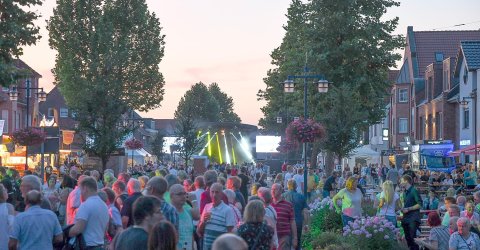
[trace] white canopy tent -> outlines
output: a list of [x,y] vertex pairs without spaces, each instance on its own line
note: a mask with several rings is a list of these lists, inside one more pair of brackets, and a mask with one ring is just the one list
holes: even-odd
[[348,162],[349,160],[349,164],[352,168],[357,162],[366,162],[366,164],[380,164],[381,162],[381,156],[380,152],[377,152],[374,150],[368,145],[363,145],[363,146],[356,149],[350,156]]
[[146,158],[151,157],[151,156],[147,151],[142,148],[141,149],[131,150],[126,149],[125,151],[125,155],[129,161],[131,158],[133,153],[134,162],[137,164],[145,164],[146,160]]

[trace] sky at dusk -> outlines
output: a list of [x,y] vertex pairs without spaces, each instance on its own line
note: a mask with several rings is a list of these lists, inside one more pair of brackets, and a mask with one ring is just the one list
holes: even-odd
[[[149,10],[155,12],[162,26],[162,33],[166,35],[165,55],[160,65],[160,70],[165,78],[165,95],[160,108],[141,114],[145,117],[158,118],[172,118],[180,99],[191,86],[200,81],[206,84],[217,82],[222,90],[234,99],[234,110],[241,118],[243,123],[256,125],[263,115],[259,109],[266,103],[257,101],[257,91],[265,88],[263,80],[268,70],[272,68],[270,56],[271,51],[280,45],[285,32],[282,27],[287,21],[285,15],[291,0],[147,0]],[[434,30],[480,29],[480,0],[407,0],[401,1],[401,6],[390,9],[385,18],[400,17],[399,24],[394,34],[405,34],[408,26],[413,26],[415,30]],[[53,88],[53,77],[51,70],[55,64],[55,51],[49,48],[46,20],[52,15],[56,0],[45,0],[43,5],[35,8],[42,16],[36,23],[41,29],[42,38],[36,45],[24,48],[24,55],[19,57],[43,76],[39,84],[48,91]],[[460,24],[466,25],[453,27]]]

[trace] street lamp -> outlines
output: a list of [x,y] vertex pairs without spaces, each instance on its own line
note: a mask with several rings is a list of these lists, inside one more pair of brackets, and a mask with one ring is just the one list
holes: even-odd
[[474,105],[473,104],[474,124],[474,139],[475,153],[474,157],[475,165],[475,171],[477,171],[477,156],[478,152],[477,145],[477,95],[476,90],[475,90],[470,93],[470,96],[463,97],[462,101],[460,102],[461,106],[465,109],[468,108],[469,100],[468,102],[469,99],[472,100]]
[[[308,75],[309,70],[306,65],[304,68],[304,74],[299,76],[293,75],[289,75],[284,82],[284,89],[285,93],[290,93],[294,92],[295,83],[293,79],[303,79],[304,91],[303,102],[304,100],[304,119],[308,119],[308,113],[307,92],[308,88],[307,87],[307,79],[314,79],[319,80],[316,82],[317,88],[319,93],[324,93],[328,92],[329,82],[325,79],[323,75]],[[308,175],[307,162],[307,143],[305,142],[303,143],[304,177],[304,193],[306,196],[307,188],[307,179]]]
[[[39,102],[42,102],[46,100],[47,93],[42,89],[44,88],[35,87],[31,87],[31,80],[27,79],[25,83],[26,87],[22,87],[14,86],[9,92],[9,96],[11,101],[17,101],[18,99],[19,94],[17,90],[18,89],[22,89],[26,90],[26,127],[27,129],[30,125],[29,113],[30,103],[30,90],[37,90],[36,94],[39,100]],[[28,170],[28,146],[25,146],[25,170]]]

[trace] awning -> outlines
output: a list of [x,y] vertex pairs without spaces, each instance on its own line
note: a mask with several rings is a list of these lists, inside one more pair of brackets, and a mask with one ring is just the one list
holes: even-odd
[[140,157],[147,157],[151,155],[148,152],[142,148],[141,149],[133,150],[126,150],[125,155],[128,156],[132,156],[132,151],[135,158],[135,156]]
[[[459,156],[463,153],[466,155],[475,155],[475,145],[471,145],[464,148],[454,151],[449,154],[449,156],[454,156],[452,157]],[[477,144],[476,149],[477,149],[477,153],[480,152],[480,144]]]

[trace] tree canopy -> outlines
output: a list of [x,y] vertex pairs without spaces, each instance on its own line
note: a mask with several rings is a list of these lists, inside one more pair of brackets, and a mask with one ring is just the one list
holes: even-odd
[[308,96],[309,116],[323,123],[327,130],[327,138],[321,146],[339,157],[347,156],[358,144],[360,132],[365,130],[370,125],[380,122],[384,115],[384,99],[389,93],[388,71],[401,56],[394,51],[403,46],[403,37],[391,35],[398,23],[398,17],[387,21],[382,17],[389,7],[399,6],[398,2],[387,0],[354,1],[350,0],[312,0],[308,1],[294,0],[288,9],[286,31],[282,44],[271,53],[274,68],[269,70],[265,79],[266,89],[259,91],[258,97],[268,102],[262,109],[265,116],[259,123],[266,131],[278,131],[275,117],[289,107],[290,113],[303,114],[303,91],[298,91],[304,87],[298,82],[295,93],[284,94],[282,83],[289,75],[304,75],[303,70],[306,65],[310,70],[309,74],[321,74],[331,83],[328,94],[319,94],[316,90],[316,85],[309,79]]
[[14,59],[17,58],[23,54],[23,50],[21,46],[32,45],[41,37],[39,34],[39,27],[35,26],[33,22],[40,16],[36,13],[28,9],[30,8],[42,4],[42,0],[2,0],[0,3],[0,85],[7,86],[13,84],[18,77],[18,71],[14,64]]
[[159,71],[159,64],[164,54],[164,39],[158,18],[148,10],[145,1],[113,0],[57,0],[57,5],[48,24],[50,46],[57,51],[56,64],[54,69],[55,81],[70,108],[76,113],[75,119],[79,122],[78,130],[91,139],[85,146],[85,150],[100,157],[104,167],[110,155],[124,138],[135,127],[128,123],[128,111],[135,110],[145,111],[159,107],[164,95],[164,77]]

